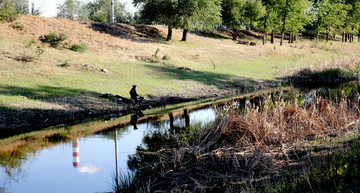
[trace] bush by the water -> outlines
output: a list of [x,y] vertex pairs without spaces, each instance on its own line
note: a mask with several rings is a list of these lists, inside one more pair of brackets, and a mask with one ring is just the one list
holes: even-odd
[[67,36],[64,34],[57,34],[54,32],[52,32],[50,33],[39,37],[39,40],[44,43],[49,43],[52,47],[57,48],[61,43],[67,39]]
[[88,50],[88,45],[84,43],[81,43],[77,44],[73,44],[70,48],[70,50],[77,52],[86,52],[84,51]]

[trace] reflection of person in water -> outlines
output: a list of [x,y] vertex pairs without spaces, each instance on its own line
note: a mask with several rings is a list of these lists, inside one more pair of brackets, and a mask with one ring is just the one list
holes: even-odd
[[131,114],[131,118],[130,122],[132,126],[133,124],[134,130],[138,129],[137,126],[137,120],[145,115],[139,110],[137,110],[132,116]]

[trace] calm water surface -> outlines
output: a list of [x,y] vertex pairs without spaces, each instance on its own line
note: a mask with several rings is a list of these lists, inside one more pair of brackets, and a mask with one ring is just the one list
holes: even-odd
[[[4,168],[0,166],[0,192],[27,193],[54,193],[111,192],[116,174],[115,141],[114,130],[105,132],[84,138],[80,138],[72,142],[59,144],[33,153],[29,153],[26,159],[15,169],[11,170],[9,175]],[[170,129],[169,120],[156,123],[148,123],[138,124],[136,129],[132,126],[117,129],[117,144],[119,173],[127,173],[128,169],[127,165],[128,155],[136,153],[136,147],[142,143],[142,139],[147,133],[161,129]],[[216,114],[213,108],[198,110],[190,112],[190,119],[191,125],[201,122],[209,122],[214,120]],[[184,117],[175,117],[174,125],[179,126],[185,126]]]

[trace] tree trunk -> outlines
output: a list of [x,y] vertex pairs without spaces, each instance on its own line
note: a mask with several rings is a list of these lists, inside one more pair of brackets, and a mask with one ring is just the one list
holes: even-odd
[[282,47],[283,43],[284,37],[284,32],[281,32],[281,37],[280,44]]
[[360,42],[360,27],[359,29],[358,38],[358,42]]
[[166,41],[170,41],[172,38],[172,29],[171,25],[168,25],[168,32],[167,36]]
[[342,42],[345,42],[345,32],[343,32],[342,35]]
[[296,42],[297,36],[295,34],[293,37],[293,42]]
[[266,43],[267,36],[267,32],[265,32],[263,36],[263,45],[267,44]]
[[348,38],[348,34],[346,32],[345,34],[345,42],[347,42]]
[[274,44],[274,31],[272,31],[271,36],[271,43]]
[[287,9],[289,1],[290,0],[286,0],[285,9],[286,7],[283,18],[283,22],[281,36],[281,40],[280,45],[283,45],[284,33],[286,29],[286,23],[287,13]]
[[183,35],[181,41],[187,41],[187,36],[188,30],[184,29],[183,31]]
[[291,44],[295,43],[294,42],[295,37],[294,33],[292,33],[291,38]]
[[289,38],[288,42],[290,45],[291,41],[291,35],[293,34],[289,33]]
[[329,32],[326,32],[326,40],[328,43],[329,39]]
[[236,41],[237,39],[237,29],[233,29],[233,35],[232,33],[233,39],[231,40]]

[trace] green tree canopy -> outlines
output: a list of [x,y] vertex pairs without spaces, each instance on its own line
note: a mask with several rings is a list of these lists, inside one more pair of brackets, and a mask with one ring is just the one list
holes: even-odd
[[65,18],[73,20],[80,20],[81,16],[80,12],[81,10],[81,1],[77,0],[66,0],[64,3],[57,6],[58,12],[56,17],[59,18]]
[[[322,1],[315,2],[313,6],[314,13],[316,14],[315,21],[313,25],[316,32],[318,33],[325,32],[329,34],[331,30],[336,31],[342,31],[344,27],[344,23],[345,23],[348,11],[351,7],[347,5],[340,1],[334,0],[320,0]],[[328,35],[327,38],[328,40]]]
[[[149,23],[155,22],[154,23],[164,24],[169,26],[169,32],[170,34],[172,28],[180,28],[184,30],[182,41],[186,41],[186,35],[188,30],[208,30],[213,29],[217,26],[221,24],[221,0],[154,0],[135,0],[134,5],[140,8],[141,17],[145,21]],[[169,38],[169,34],[168,35],[168,40]]]
[[[111,6],[111,0],[96,0],[93,2],[91,2],[86,5],[86,7],[89,11],[89,19],[98,22],[106,22],[110,21]],[[121,1],[117,0],[114,0],[114,13],[115,19],[114,17],[115,22],[122,23],[128,23],[129,21],[129,17],[131,17],[130,13],[125,10],[125,5],[119,2]]]
[[233,39],[236,39],[236,31],[239,29],[249,29],[253,27],[256,27],[260,20],[265,14],[266,12],[265,8],[260,0],[224,0],[222,3],[222,15],[223,25],[224,25],[229,28],[234,30]]
[[15,20],[17,15],[20,14],[29,13],[29,4],[28,0],[0,0],[0,21],[11,21]]

